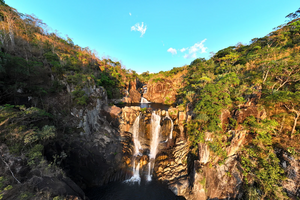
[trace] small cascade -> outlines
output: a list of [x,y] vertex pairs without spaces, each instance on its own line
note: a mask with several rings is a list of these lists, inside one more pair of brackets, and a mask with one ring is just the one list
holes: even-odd
[[133,183],[138,182],[136,183],[140,184],[141,178],[139,173],[140,163],[138,163],[138,164],[135,168],[135,161],[133,161],[133,175],[130,179],[123,181],[126,183]]
[[151,162],[148,162],[148,170],[147,177],[147,181],[151,181],[152,180],[151,175]]
[[148,100],[143,97],[141,97],[141,103],[150,103]]
[[142,149],[139,139],[138,140],[139,134],[139,129],[140,115],[138,115],[138,116],[135,120],[133,126],[133,134],[134,148],[135,146],[134,152],[134,156],[136,156],[140,154],[140,151],[138,150]]
[[142,149],[139,139],[138,140],[139,134],[139,129],[140,115],[141,115],[140,113],[136,119],[135,120],[132,129],[133,134],[132,134],[134,145],[133,163],[132,167],[133,175],[130,179],[123,181],[126,183],[132,183],[136,182],[140,183],[141,180],[139,172],[140,164],[139,162],[136,167],[135,164],[136,156],[141,155],[140,150],[141,149]]
[[[155,160],[158,149],[160,132],[161,127],[160,123],[161,119],[161,116],[156,114],[154,111],[151,116],[151,132],[150,147],[149,160],[145,169],[145,172],[141,174],[144,174],[145,176],[146,181],[152,181],[152,177],[153,169],[155,164]],[[133,172],[133,176],[129,179],[124,182],[129,183],[134,183],[139,182],[137,183],[141,183],[140,168],[141,165],[143,169],[143,165],[142,163],[140,164],[141,157],[142,155],[140,151],[142,148],[141,144],[138,138],[139,136],[139,124],[141,116],[141,113],[135,120],[132,128],[133,134],[132,134],[134,145],[132,172]],[[137,165],[134,163],[138,162]]]
[[172,119],[170,117],[168,111],[166,111],[166,117],[163,119],[169,119],[171,122],[171,129],[169,138],[172,139],[172,136],[174,124]]
[[135,167],[137,168],[134,168],[133,175],[132,179],[131,177],[132,181],[132,182],[136,182],[140,183],[141,177],[140,179],[139,169],[140,167],[140,163],[137,163],[139,164]]
[[157,152],[157,148],[159,143],[159,139],[160,127],[161,129],[160,123],[161,117],[153,112],[151,118],[151,132],[152,138],[150,148],[150,159],[155,159]]

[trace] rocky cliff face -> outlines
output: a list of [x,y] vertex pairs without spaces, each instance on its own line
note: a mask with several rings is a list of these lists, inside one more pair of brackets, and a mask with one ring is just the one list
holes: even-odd
[[[66,124],[73,131],[64,139],[48,143],[45,147],[45,154],[49,161],[53,160],[53,156],[67,154],[66,158],[62,160],[61,167],[67,176],[62,176],[62,173],[48,172],[41,170],[33,171],[25,165],[26,161],[11,155],[5,146],[0,147],[2,157],[5,162],[0,162],[1,172],[8,173],[12,171],[23,186],[40,190],[47,190],[56,195],[71,195],[84,198],[83,189],[95,186],[100,186],[112,181],[121,181],[130,177],[132,168],[140,164],[140,169],[145,175],[150,161],[149,154],[152,137],[151,116],[153,112],[152,108],[142,109],[138,107],[129,107],[119,108],[115,106],[108,106],[106,91],[101,87],[87,87],[83,89],[90,100],[87,106],[74,106],[66,117],[62,118],[62,122]],[[254,103],[248,104],[232,111],[226,110],[221,111],[220,120],[225,131],[231,117],[237,121],[236,126],[225,133],[222,139],[229,144],[224,148],[228,156],[222,161],[210,148],[207,142],[214,142],[213,133],[205,132],[204,142],[198,143],[198,152],[191,152],[185,124],[192,119],[192,108],[188,107],[187,111],[177,108],[154,111],[160,118],[160,124],[161,128],[158,149],[153,169],[153,178],[166,184],[176,195],[183,196],[187,199],[198,200],[205,199],[241,199],[246,198],[244,176],[241,165],[240,150],[248,141],[249,133],[240,126],[247,117],[253,116],[257,119],[265,119],[267,115],[266,111],[257,107]],[[300,160],[295,156],[279,147],[275,150],[277,157],[281,159],[279,164],[285,171],[287,179],[282,182],[282,186],[290,198],[296,198],[300,196]],[[136,156],[135,166],[133,166],[132,158],[134,153],[133,130],[133,124],[138,116],[140,116],[138,138],[141,144],[140,155]],[[162,90],[158,90],[158,94],[152,95],[152,89],[146,93],[161,102],[165,98],[155,98],[167,92],[169,86],[159,86],[153,83],[153,87],[162,87]],[[66,106],[65,102],[61,100],[61,107]],[[13,194],[9,199],[14,199]],[[73,87],[69,87],[70,93]],[[59,113],[59,108],[55,112]]]
[[283,181],[283,188],[287,194],[290,198],[299,198],[300,196],[300,159],[293,156],[290,153],[283,150],[277,147],[276,152],[277,155],[280,159],[280,164],[284,170],[287,176],[287,179]]
[[[41,191],[34,199],[46,199],[47,195],[52,197],[61,196],[80,199],[84,199],[86,194],[81,190],[94,186],[100,186],[111,181],[125,179],[126,173],[122,171],[123,146],[121,142],[119,131],[119,115],[121,109],[114,107],[108,107],[107,102],[107,95],[105,89],[101,87],[83,87],[84,94],[89,98],[88,105],[84,106],[72,105],[68,98],[68,93],[63,92],[57,96],[50,97],[43,102],[46,104],[52,104],[56,102],[55,107],[51,110],[61,121],[57,122],[63,124],[64,130],[58,130],[57,139],[47,141],[44,146],[44,154],[47,160],[45,160],[36,167],[32,168],[28,164],[25,156],[17,157],[10,153],[4,144],[1,145],[0,150],[1,157],[0,166],[0,176],[7,175],[11,178],[7,179],[10,183],[19,182],[9,192],[5,192],[5,199],[18,199],[22,193],[29,195],[34,194],[36,190]],[[68,91],[72,93],[73,87],[68,85]],[[66,113],[69,107],[70,109],[69,113]]]
[[[243,194],[241,189],[243,184],[243,177],[237,153],[237,151],[242,145],[245,141],[245,131],[238,132],[232,133],[232,141],[230,146],[226,150],[228,154],[227,160],[226,158],[223,165],[218,164],[218,157],[211,157],[210,148],[205,144],[199,143],[198,161],[197,159],[194,163],[193,187],[190,194],[186,194],[187,199],[197,199],[201,200],[212,199],[238,199],[242,198]],[[209,132],[206,135],[206,140],[210,139]]]
[[85,106],[75,106],[71,108],[70,116],[62,118],[63,122],[74,131],[65,140],[61,140],[49,143],[45,149],[45,155],[50,160],[56,155],[61,155],[62,151],[66,153],[67,157],[62,161],[61,166],[67,176],[71,178],[80,188],[85,189],[96,186],[100,186],[109,182],[119,180],[124,180],[126,177],[126,171],[124,171],[122,138],[119,131],[119,116],[121,112],[121,109],[115,106],[110,107],[108,104],[107,95],[105,89],[101,87],[84,87],[85,94],[89,97],[89,103]]
[[[205,143],[198,143],[198,158],[194,161],[193,170],[190,174],[192,182],[191,183],[189,192],[182,194],[188,199],[196,200],[219,199],[248,199],[249,195],[249,189],[247,192],[246,187],[250,187],[255,188],[254,181],[250,180],[251,184],[246,186],[244,172],[242,168],[241,156],[240,152],[245,145],[251,141],[251,133],[248,131],[243,129],[241,125],[247,117],[252,116],[259,120],[266,119],[267,115],[266,111],[264,109],[260,109],[253,103],[248,102],[240,108],[231,112],[225,111],[221,112],[220,119],[223,130],[227,125],[230,117],[237,121],[235,129],[229,130],[223,138],[229,145],[224,149],[227,154],[225,160],[222,160],[210,149],[206,142],[213,142],[212,135],[213,133],[206,132],[204,137]],[[279,166],[283,168],[287,179],[282,182],[282,188],[286,193],[288,199],[294,199],[299,197],[299,159],[296,155],[292,155],[291,152],[287,152],[279,147],[275,147],[275,152],[280,161]],[[252,190],[254,194],[260,192],[253,189]]]
[[171,78],[172,77],[170,77],[162,79],[150,79],[147,84],[147,88],[146,93],[143,94],[143,97],[147,99],[148,101],[156,103],[171,104],[175,102],[176,100],[177,90],[182,87],[182,82],[183,80],[180,74],[179,74]]
[[190,179],[188,169],[188,159],[187,161],[189,150],[188,145],[185,140],[179,140],[173,146],[167,149],[162,150],[157,157],[155,170],[157,179],[168,184],[169,189],[170,189],[177,195],[183,195],[189,192],[190,184]]
[[120,142],[120,135],[118,131],[118,122],[117,118],[120,111],[117,107],[108,107],[107,102],[107,98],[105,90],[102,88],[93,88],[90,92],[90,97],[94,97],[89,106],[80,109],[78,108],[73,108],[71,113],[73,116],[72,122],[74,127],[80,130],[80,136],[73,138],[72,142],[68,144],[70,149],[69,153],[71,158],[65,160],[65,165],[70,167],[69,174],[75,179],[81,182],[82,185],[89,187],[94,185],[99,186],[109,181],[117,174],[119,169],[120,169],[122,156],[122,146]]
[[140,103],[141,101],[141,96],[143,84],[136,78],[135,80],[131,81],[130,82],[126,87],[125,89],[124,87],[124,92],[122,92],[126,95],[121,99],[110,99],[111,102],[116,103],[122,103],[120,102],[127,103]]
[[[81,188],[71,179],[63,175],[62,171],[50,166],[46,163],[40,164],[39,168],[31,169],[31,167],[27,165],[27,160],[23,157],[17,157],[10,153],[8,148],[5,144],[1,144],[0,147],[1,160],[0,161],[0,167],[1,187],[6,184],[10,184],[11,189],[4,189],[4,191],[1,190],[1,197],[5,199],[10,200],[21,199],[22,195],[26,200],[25,196],[32,199],[46,199],[50,196],[66,196],[71,199],[75,198],[80,199],[84,199],[85,195]],[[6,174],[9,174],[8,178],[4,178]],[[18,184],[13,185],[14,181]],[[35,193],[38,189],[39,193]]]

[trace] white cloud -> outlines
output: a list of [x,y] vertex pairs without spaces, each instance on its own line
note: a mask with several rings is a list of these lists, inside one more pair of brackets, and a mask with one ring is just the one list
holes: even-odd
[[186,59],[193,58],[197,58],[196,53],[192,53],[194,54],[185,54],[184,57]]
[[189,49],[187,48],[183,48],[179,50],[182,52],[183,52]]
[[135,24],[135,25],[131,27],[131,31],[137,31],[141,33],[141,37],[140,35],[141,38],[145,33],[147,29],[147,28],[146,24],[144,28],[144,24],[143,21],[141,25],[138,23]]
[[177,54],[177,50],[172,48],[170,48],[166,51],[169,52],[173,55],[176,54]]
[[186,54],[185,53],[184,58],[188,59],[191,58],[197,58],[197,53],[206,53],[207,47],[205,47],[203,43],[207,40],[205,39],[200,42],[196,43],[192,46],[188,48],[184,48],[179,51],[184,52],[185,50],[189,50],[188,54]]
[[133,14],[129,13],[130,16]]

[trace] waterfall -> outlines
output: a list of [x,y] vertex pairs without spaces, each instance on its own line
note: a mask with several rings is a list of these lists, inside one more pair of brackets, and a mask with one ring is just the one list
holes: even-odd
[[150,103],[148,100],[143,97],[141,97],[141,103]]
[[132,128],[133,136],[134,148],[133,163],[132,172],[133,170],[133,175],[130,179],[123,181],[126,183],[131,183],[138,182],[140,185],[141,178],[139,172],[140,164],[139,162],[135,168],[135,159],[137,155],[141,155],[140,153],[140,149],[142,149],[139,139],[138,140],[139,135],[139,131],[140,113],[137,118],[135,120]]
[[152,180],[151,175],[151,163],[149,160],[148,165],[148,170],[147,177],[147,181],[151,181]]
[[140,184],[141,179],[140,176],[139,172],[140,164],[139,162],[138,164],[135,168],[135,161],[133,161],[133,175],[130,179],[123,181],[126,183],[131,183],[138,182]]
[[[147,182],[152,180],[151,173],[153,170],[155,163],[155,159],[159,142],[159,136],[161,127],[160,125],[161,117],[153,112],[151,118],[151,133],[152,137],[150,143],[150,152],[149,156],[148,169],[146,177]],[[142,149],[140,142],[138,138],[139,134],[139,128],[140,114],[135,120],[132,128],[133,136],[134,147],[133,162],[133,168],[132,166],[133,175],[131,178],[123,182],[129,183],[133,183],[136,182],[140,183],[141,179],[139,172],[140,164],[139,162],[135,168],[135,162],[137,155],[141,155],[140,150],[141,149]]]
[[132,181],[132,182],[136,182],[140,183],[141,178],[140,177],[139,171],[140,165],[140,163],[138,163],[138,164],[135,169],[134,166],[132,167],[134,168],[133,173],[133,177],[131,177]]
[[160,127],[161,129],[160,123],[161,117],[153,112],[151,118],[151,130],[152,138],[150,148],[150,153],[149,157],[153,159],[155,159],[157,151],[157,148],[159,143],[159,139]]
[[166,111],[166,117],[163,119],[169,119],[171,122],[171,129],[169,138],[172,139],[173,128],[174,126],[173,121],[170,117],[168,111]]
[[140,115],[138,115],[138,116],[135,120],[133,126],[133,134],[134,148],[135,146],[134,151],[134,156],[138,155],[139,154],[140,154],[139,150],[142,149],[139,139],[138,140],[139,134],[139,129]]

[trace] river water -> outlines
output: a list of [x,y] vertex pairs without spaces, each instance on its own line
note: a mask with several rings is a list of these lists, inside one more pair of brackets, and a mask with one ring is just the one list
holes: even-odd
[[87,195],[90,200],[185,200],[185,198],[176,196],[173,192],[160,183],[153,181],[149,182],[143,181],[139,184],[137,183],[133,183],[113,182],[108,184],[102,187],[94,188],[86,192]]

